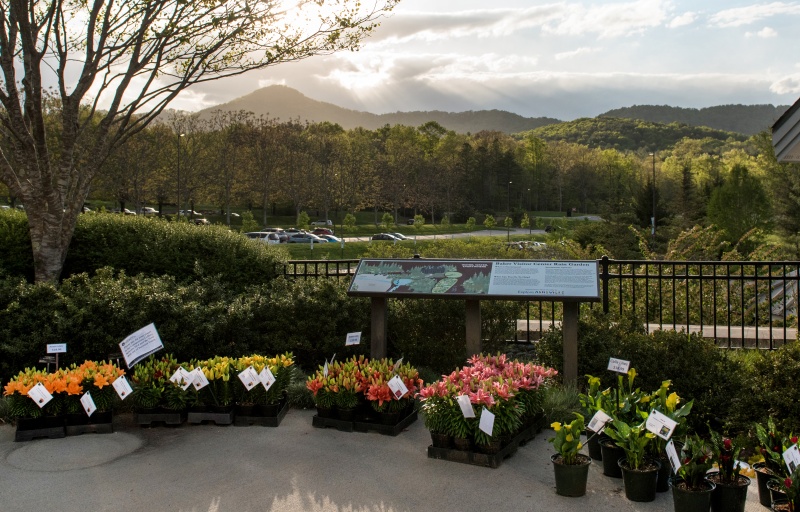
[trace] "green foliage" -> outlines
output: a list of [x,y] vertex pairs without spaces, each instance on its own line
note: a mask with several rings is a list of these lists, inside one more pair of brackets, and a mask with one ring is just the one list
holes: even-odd
[[423,228],[425,224],[425,219],[423,215],[419,214],[418,214],[414,216],[414,227],[417,232],[421,231]]
[[253,212],[249,210],[241,214],[241,225],[240,232],[244,233],[257,231],[259,227],[258,222],[254,220]]
[[385,231],[389,231],[395,226],[394,217],[389,212],[385,212],[382,217],[381,222],[381,226]]
[[510,228],[513,227],[514,222],[512,217],[511,216],[507,216],[504,220],[504,225],[506,228]]
[[284,260],[284,253],[273,246],[254,243],[242,235],[217,226],[196,226],[188,223],[168,222],[155,218],[133,217],[108,214],[80,216],[65,264],[62,278],[85,272],[91,273],[104,266],[110,266],[131,275],[142,273],[150,276],[168,274],[179,282],[188,282],[207,276],[217,275],[228,284],[241,287],[270,280],[277,275],[276,265]]
[[307,212],[302,211],[298,214],[297,221],[297,227],[305,230],[309,229],[310,223],[310,218]]
[[442,226],[446,229],[448,228],[450,224],[450,220],[449,216],[446,215],[441,219],[440,224]]
[[355,228],[356,222],[356,217],[350,213],[347,213],[344,218],[342,225],[344,230],[349,232]]
[[527,212],[525,213],[524,213],[522,218],[520,222],[520,227],[524,229],[529,229],[531,226],[531,221],[529,217]]
[[28,229],[27,216],[22,212],[14,209],[0,210],[0,249],[0,274],[24,276],[27,280],[32,281],[34,276],[33,259],[31,248],[31,241]]
[[469,217],[466,222],[466,226],[469,231],[471,231],[475,229],[476,221],[475,217]]
[[768,229],[772,221],[772,210],[768,196],[760,180],[750,174],[746,166],[738,164],[733,166],[730,176],[722,185],[714,190],[709,201],[707,214],[710,222],[722,228],[728,235],[727,240],[732,243],[736,243],[749,231],[755,228]]
[[555,385],[550,385],[541,388],[542,396],[542,407],[545,417],[546,423],[550,424],[554,422],[564,423],[569,419],[574,417],[574,413],[581,413],[581,404],[579,400],[579,394],[577,390],[574,386]]
[[490,230],[496,226],[496,221],[492,215],[486,215],[483,225],[488,229]]

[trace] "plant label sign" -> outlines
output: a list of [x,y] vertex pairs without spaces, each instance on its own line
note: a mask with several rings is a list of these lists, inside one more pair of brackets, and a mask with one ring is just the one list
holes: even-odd
[[142,360],[154,353],[164,348],[163,344],[156,330],[155,325],[152,323],[147,326],[135,332],[118,344],[125,360],[127,367],[130,368]]
[[248,391],[252,390],[256,385],[260,383],[259,376],[258,374],[252,366],[250,366],[238,374],[239,378],[245,387]]
[[798,467],[800,467],[800,451],[797,444],[795,444],[784,452],[783,455],[784,460],[789,472],[793,474]]
[[276,379],[268,366],[265,366],[258,375],[258,379],[267,392],[271,386],[275,383]]
[[457,401],[461,409],[464,418],[475,418],[475,414],[471,404],[469,396],[465,395],[460,395],[457,397]]
[[192,383],[193,374],[184,369],[181,365],[170,378],[169,380],[174,383],[181,387],[185,392]]
[[39,382],[28,391],[28,396],[33,399],[36,404],[42,409],[53,397],[41,382]]
[[403,357],[402,357],[398,359],[393,366],[392,371],[395,372],[399,369],[402,363],[403,359]]
[[323,376],[326,377],[327,377],[329,373],[328,362],[326,359],[323,370]]
[[619,373],[627,373],[629,369],[630,365],[630,361],[623,360],[615,358],[610,358],[607,370]]
[[47,354],[52,354],[67,353],[67,343],[61,343],[57,344],[47,344]]
[[394,398],[397,400],[401,399],[408,391],[408,390],[400,376],[396,375],[387,383],[389,387],[392,392]]
[[495,419],[495,415],[484,407],[484,408],[481,414],[479,425],[480,430],[491,436],[493,435],[493,430]]
[[356,345],[360,344],[362,332],[354,332],[352,333],[348,333],[346,339],[346,346]]
[[209,382],[202,370],[202,369],[198,367],[191,372],[192,376],[192,384],[196,390],[199,390],[210,384]]
[[121,400],[123,400],[129,396],[133,391],[128,381],[124,376],[119,376],[112,384],[113,388],[114,388]]
[[87,416],[91,416],[95,412],[97,408],[93,399],[88,391],[81,397],[80,401],[87,415]]
[[599,410],[595,414],[591,419],[587,426],[588,429],[592,431],[597,433],[601,433],[609,422],[613,419],[603,411]]
[[654,409],[650,413],[646,423],[646,429],[664,440],[669,440],[678,423],[660,412]]
[[674,473],[677,474],[681,466],[680,458],[674,445],[674,443],[671,439],[666,446],[666,452],[671,466]]

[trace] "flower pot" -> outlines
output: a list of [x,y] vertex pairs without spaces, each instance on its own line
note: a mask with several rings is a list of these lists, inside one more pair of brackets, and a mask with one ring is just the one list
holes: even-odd
[[592,461],[590,457],[580,454],[577,455],[577,464],[563,464],[561,454],[555,454],[550,457],[554,467],[556,487],[556,493],[561,496],[574,497],[585,496],[589,469]]
[[711,498],[715,485],[709,481],[704,481],[704,486],[701,490],[689,489],[684,480],[677,477],[669,481],[672,488],[673,503],[675,512],[708,512],[711,504]]
[[235,412],[237,416],[252,416],[254,409],[254,404],[237,404],[235,408]]
[[337,406],[336,415],[337,419],[344,421],[354,421],[355,413],[355,408],[345,409]]
[[786,493],[782,484],[776,479],[769,479],[766,485],[769,492],[770,498],[770,505],[778,501],[784,500],[788,501],[788,497]]
[[380,412],[379,415],[381,424],[386,425],[392,426],[397,424],[400,420],[401,416],[401,412]]
[[332,408],[323,407],[317,406],[317,413],[320,418],[334,418],[335,414],[334,409]]
[[613,440],[609,439],[604,439],[600,442],[602,454],[603,470],[603,475],[615,478],[622,478],[622,472],[617,463],[619,459],[625,456],[624,450],[616,445]]
[[672,468],[669,463],[668,459],[665,455],[663,456],[659,456],[658,460],[661,466],[658,472],[658,477],[657,481],[656,492],[667,492],[670,487],[670,479],[672,475]]
[[783,498],[777,500],[772,503],[770,507],[771,511],[776,512],[794,512],[798,508],[791,506],[789,501],[787,498]]
[[451,448],[452,444],[452,438],[448,434],[444,434],[440,433],[430,432],[432,444],[433,447],[438,448],[443,448],[447,449]]
[[89,417],[83,412],[79,413],[69,413],[65,415],[66,426],[76,426],[85,425],[89,423]]
[[762,506],[766,507],[770,507],[772,503],[772,498],[769,490],[767,486],[768,481],[773,478],[773,474],[766,466],[765,462],[760,462],[753,465],[753,469],[755,470],[758,489],[759,501]]
[[[282,405],[279,401],[278,403],[267,404],[259,406],[260,414],[265,417],[277,417]],[[330,411],[330,417],[334,417],[336,413],[335,409]]]
[[626,457],[622,457],[617,462],[622,474],[626,498],[631,501],[640,502],[650,502],[655,500],[658,474],[661,465],[659,461],[651,459],[645,460],[639,469],[631,469],[628,465]]
[[491,455],[498,453],[502,447],[502,443],[498,438],[497,440],[493,440],[486,444],[480,444],[476,445],[477,450],[482,453],[486,454]]
[[455,449],[462,451],[470,451],[471,447],[471,442],[469,438],[454,437],[452,440],[454,445]]
[[712,494],[712,499],[711,508],[712,512],[744,512],[746,503],[747,493],[747,489],[750,483],[750,479],[744,476],[740,475],[735,483],[724,483],[719,481],[718,473],[710,474],[708,479],[717,485]]
[[587,438],[587,446],[590,458],[595,461],[602,461],[602,452],[600,443],[601,435],[594,432],[590,430],[586,429],[585,434]]

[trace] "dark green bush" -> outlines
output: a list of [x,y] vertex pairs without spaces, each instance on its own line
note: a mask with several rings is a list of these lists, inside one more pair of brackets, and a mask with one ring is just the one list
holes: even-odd
[[27,216],[22,211],[10,210],[0,210],[0,248],[0,275],[4,274],[15,276],[21,276],[32,282],[34,277],[34,271],[31,242],[28,230]]
[[[672,331],[658,331],[648,334],[628,330],[608,322],[600,313],[579,323],[578,373],[580,377],[579,385],[584,385],[583,375],[589,374],[601,378],[604,386],[615,385],[616,375],[607,370],[609,357],[614,357],[631,361],[631,366],[637,370],[637,386],[649,392],[657,390],[664,380],[672,380],[672,389],[685,400],[695,399],[695,404],[689,420],[692,427],[702,432],[708,424],[719,429],[731,413],[739,396],[746,392],[746,377],[736,359],[730,357],[713,343],[698,336]],[[544,365],[552,366],[561,371],[563,367],[563,337],[560,329],[553,329],[545,334],[539,344],[538,358]]]

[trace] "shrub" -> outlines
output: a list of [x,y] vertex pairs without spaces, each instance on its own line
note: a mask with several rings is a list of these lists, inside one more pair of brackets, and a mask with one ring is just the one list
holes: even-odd
[[31,243],[28,229],[27,216],[21,211],[8,209],[10,210],[0,210],[0,245],[3,249],[0,253],[0,274],[21,276],[32,282],[34,278],[34,270]]

